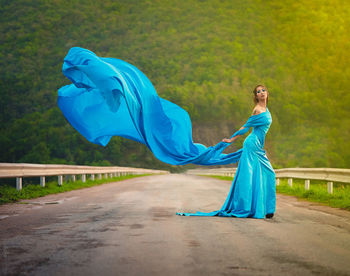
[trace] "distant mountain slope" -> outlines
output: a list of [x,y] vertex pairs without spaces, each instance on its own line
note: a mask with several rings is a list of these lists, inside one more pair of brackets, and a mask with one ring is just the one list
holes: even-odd
[[[57,89],[70,82],[61,74],[63,58],[73,45],[90,49],[98,55],[123,59],[140,68],[150,79],[155,86],[160,96],[174,102],[188,111],[194,123],[194,140],[209,145],[215,144],[225,136],[229,136],[247,120],[253,107],[251,90],[259,83],[266,84],[270,92],[269,107],[273,117],[273,122],[266,140],[266,148],[274,167],[350,167],[350,92],[350,71],[349,67],[350,53],[350,2],[337,0],[331,2],[323,0],[307,1],[257,1],[253,0],[241,1],[150,1],[43,1],[18,0],[14,1],[1,1],[0,18],[0,120],[1,124],[0,151],[2,162],[65,162],[87,164],[97,163],[161,167],[166,165],[156,160],[145,146],[115,136],[106,149],[89,143],[68,125],[56,106]],[[240,139],[230,150],[240,147],[244,139]]]

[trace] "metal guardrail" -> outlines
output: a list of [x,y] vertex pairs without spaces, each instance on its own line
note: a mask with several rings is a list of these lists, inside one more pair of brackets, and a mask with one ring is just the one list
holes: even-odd
[[58,185],[63,185],[63,176],[66,175],[66,182],[69,178],[73,181],[76,181],[76,175],[81,175],[82,182],[86,182],[86,174],[90,175],[90,179],[94,180],[96,174],[98,179],[102,179],[102,174],[105,178],[125,175],[146,174],[148,173],[153,174],[165,174],[169,173],[168,171],[147,169],[140,168],[108,166],[87,166],[71,165],[49,164],[38,164],[16,163],[0,163],[0,178],[16,178],[16,186],[17,190],[22,190],[22,177],[40,177],[40,184],[43,188],[45,185],[45,176],[58,176]]
[[[333,193],[333,182],[337,182],[350,183],[350,169],[326,168],[286,168],[282,169],[275,169],[276,179],[276,185],[279,185],[279,178],[288,178],[288,184],[291,188],[293,184],[293,179],[305,179],[305,189],[308,190],[310,189],[310,180],[323,180],[327,181],[327,187],[328,193]],[[188,174],[203,175],[216,175],[229,176],[234,177],[235,171],[236,173],[236,168],[219,168],[217,169],[195,169],[186,171]]]
[[350,183],[350,169],[325,168],[286,168],[282,169],[275,170],[276,174],[276,185],[279,186],[279,178],[288,178],[288,184],[291,188],[293,184],[293,178],[305,179],[305,190],[310,190],[310,179],[317,180],[327,180],[327,189],[328,193],[333,194],[333,181],[337,182]]

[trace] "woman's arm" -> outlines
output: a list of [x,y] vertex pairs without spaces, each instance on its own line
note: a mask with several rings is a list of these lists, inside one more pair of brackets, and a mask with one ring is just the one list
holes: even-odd
[[249,129],[250,127],[259,125],[258,122],[258,117],[253,115],[257,115],[263,112],[265,112],[259,108],[255,107],[253,110],[253,112],[252,116],[248,119],[247,123],[243,126],[229,138],[230,139],[225,138],[222,140],[223,142],[230,143],[234,141],[235,139],[249,131]]
[[[232,142],[240,136],[243,134],[237,134],[237,135],[230,138],[230,139],[225,138],[221,141],[228,143],[231,143]],[[239,130],[239,131],[245,128],[246,127],[241,127]]]

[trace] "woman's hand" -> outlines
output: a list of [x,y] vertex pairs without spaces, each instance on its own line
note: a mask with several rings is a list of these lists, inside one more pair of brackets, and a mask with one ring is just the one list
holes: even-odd
[[233,140],[225,138],[222,140],[222,142],[231,143]]
[[223,142],[230,143],[234,141],[237,137],[236,135],[235,137],[234,137],[230,139],[225,138],[221,141]]

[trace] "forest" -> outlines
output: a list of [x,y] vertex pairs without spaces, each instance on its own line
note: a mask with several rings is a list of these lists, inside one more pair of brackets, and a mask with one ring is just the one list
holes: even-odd
[[[146,74],[155,87],[159,96],[175,103],[185,109],[191,117],[193,128],[193,141],[211,146],[230,136],[243,125],[251,114],[254,106],[252,90],[258,84],[264,84],[269,92],[268,107],[272,115],[273,121],[265,141],[266,152],[274,168],[299,167],[317,167],[350,168],[350,93],[345,92],[350,88],[350,1],[303,0],[299,1],[260,0],[193,0],[185,1],[153,0],[94,1],[84,0],[20,0],[10,1],[0,0],[1,5],[0,14],[0,162],[53,163],[91,165],[110,165],[165,169],[180,171],[190,166],[172,166],[158,161],[145,145],[119,137],[113,137],[108,145],[104,147],[90,143],[71,127],[57,107],[57,90],[64,85],[72,83],[61,73],[63,60],[69,49],[75,46],[86,48],[100,56],[118,58],[133,64]],[[241,148],[244,138],[241,137],[224,152],[231,152]]]

